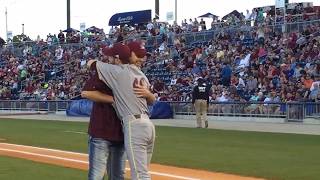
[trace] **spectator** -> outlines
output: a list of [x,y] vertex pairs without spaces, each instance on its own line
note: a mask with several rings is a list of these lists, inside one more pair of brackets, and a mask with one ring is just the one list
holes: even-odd
[[61,29],[58,35],[58,37],[60,44],[63,44],[65,41],[65,36],[63,32],[62,31]]
[[192,104],[194,105],[196,112],[197,128],[202,128],[203,121],[205,124],[205,128],[208,128],[207,112],[209,104],[209,96],[210,86],[205,83],[204,79],[200,78],[197,80],[198,84],[194,87],[192,94]]
[[223,85],[227,87],[229,87],[231,79],[232,71],[232,70],[229,65],[230,64],[224,63],[224,65],[221,72],[222,82]]
[[206,30],[206,23],[203,19],[202,17],[200,22],[201,30],[204,31]]

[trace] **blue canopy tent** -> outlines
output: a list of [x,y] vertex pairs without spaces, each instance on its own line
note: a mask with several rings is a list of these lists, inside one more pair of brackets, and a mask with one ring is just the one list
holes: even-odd
[[198,17],[199,18],[218,18],[219,16],[213,14],[208,12],[208,13],[205,14]]
[[110,18],[109,22],[109,26],[114,26],[123,25],[125,24],[130,25],[144,23],[151,21],[151,10],[145,10],[141,11],[136,11],[120,13],[115,14]]

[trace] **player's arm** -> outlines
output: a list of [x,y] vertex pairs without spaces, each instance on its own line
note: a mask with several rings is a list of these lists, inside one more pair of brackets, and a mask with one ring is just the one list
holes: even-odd
[[153,93],[151,93],[148,89],[149,93],[149,94],[146,98],[148,105],[152,105],[156,100],[156,98]]
[[114,100],[112,96],[105,94],[99,91],[82,91],[81,94],[82,97],[93,101],[95,102],[108,103],[114,103]]
[[155,96],[154,95],[146,86],[142,86],[137,84],[136,87],[133,88],[134,92],[137,96],[138,97],[140,98],[141,97],[145,98],[147,102],[149,105],[153,104],[156,100]]

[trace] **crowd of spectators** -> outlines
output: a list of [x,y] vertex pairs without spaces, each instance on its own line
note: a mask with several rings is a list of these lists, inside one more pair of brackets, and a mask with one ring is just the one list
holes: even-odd
[[[197,78],[205,78],[209,84],[212,84],[212,90],[211,101],[225,102],[227,101],[250,102],[278,102],[301,101],[318,101],[318,85],[320,78],[320,52],[319,52],[320,40],[319,35],[320,27],[318,23],[314,25],[306,27],[302,32],[280,33],[276,33],[271,29],[267,27],[260,27],[248,35],[254,38],[253,44],[245,44],[243,40],[247,34],[239,32],[232,36],[228,34],[218,34],[208,45],[202,45],[188,51],[188,49],[183,49],[180,42],[177,42],[174,47],[169,48],[162,54],[167,54],[168,58],[162,61],[156,62],[149,61],[146,71],[151,80],[152,85],[160,100],[177,101],[190,101],[191,97],[191,90],[195,83]],[[153,52],[151,58],[158,56],[157,52]]]
[[11,99],[34,100],[67,100],[78,96],[81,90],[83,83],[87,77],[87,72],[85,59],[101,56],[99,52],[101,48],[99,44],[95,43],[85,45],[78,44],[77,46],[61,45],[53,46],[39,45],[42,48],[33,48],[36,46],[24,46],[22,50],[22,55],[18,57],[13,54],[9,49],[2,49],[0,59],[0,77],[2,81],[0,83],[0,99]]
[[[162,23],[155,20],[145,25],[116,27],[112,27],[108,36],[101,30],[93,28],[89,31],[81,32],[74,30],[65,32],[61,31],[56,35],[49,34],[46,40],[37,39],[32,45],[24,44],[20,49],[20,56],[10,48],[2,48],[0,59],[0,99],[62,100],[72,99],[78,96],[83,84],[87,77],[86,61],[90,58],[95,57],[102,58],[101,48],[115,41],[127,41],[133,39],[145,39],[149,52],[146,63],[143,69],[150,80],[153,92],[157,95],[159,101],[191,101],[191,91],[198,78],[204,78],[211,87],[211,101],[222,102],[279,102],[302,101],[316,101],[320,100],[319,84],[320,80],[320,54],[319,50],[320,42],[320,27],[319,20],[300,29],[286,33],[276,30],[271,26],[267,26],[270,20],[267,15],[260,23],[247,24],[247,20],[260,21],[259,16],[245,15],[238,16],[234,13],[224,19],[223,24],[214,18],[208,29],[204,21],[196,19],[183,20],[182,25]],[[189,41],[188,37],[200,31],[206,32],[215,30],[208,39],[204,39],[199,42],[195,38]],[[243,111],[265,111],[264,107],[251,105]],[[241,28],[228,28],[236,24]],[[279,107],[275,106],[273,111],[279,111]]]

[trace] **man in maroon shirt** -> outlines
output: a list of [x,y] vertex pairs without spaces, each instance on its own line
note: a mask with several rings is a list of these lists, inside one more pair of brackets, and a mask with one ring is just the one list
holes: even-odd
[[[89,99],[93,101],[93,108],[91,113],[88,131],[89,135],[89,140],[88,144],[89,148],[89,167],[88,180],[103,180],[106,171],[109,180],[124,180],[125,165],[123,139],[122,126],[112,105],[113,101],[112,92],[110,88],[105,85],[99,78],[95,69],[96,63],[91,65],[90,72],[91,74],[89,79],[86,83],[81,94],[85,98]],[[112,55],[109,49],[104,49],[103,53],[108,56]],[[116,61],[110,57],[109,57],[109,61]]]

